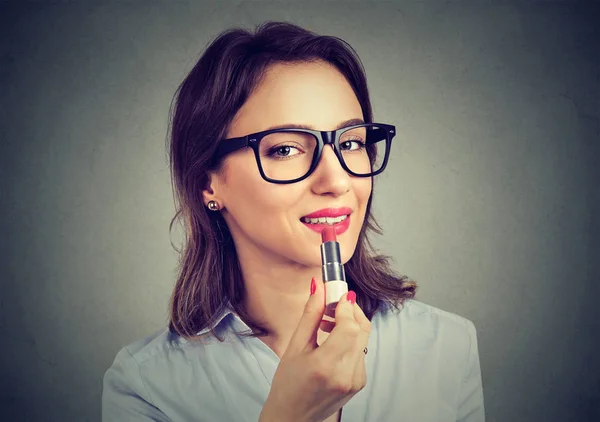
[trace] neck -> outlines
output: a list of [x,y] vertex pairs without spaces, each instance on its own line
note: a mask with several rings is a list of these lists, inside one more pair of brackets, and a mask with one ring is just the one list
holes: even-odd
[[270,334],[260,339],[266,343],[281,357],[287,346],[304,312],[305,304],[309,298],[311,278],[314,277],[318,281],[322,280],[321,267],[307,267],[294,262],[283,262],[272,255],[265,254],[264,250],[248,247],[238,248],[238,257],[244,281],[245,293],[243,303],[244,307],[252,319],[269,330]]

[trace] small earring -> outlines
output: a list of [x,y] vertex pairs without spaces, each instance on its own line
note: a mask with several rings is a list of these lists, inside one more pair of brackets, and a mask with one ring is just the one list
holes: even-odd
[[219,207],[216,201],[212,200],[210,201],[209,201],[207,205],[209,210],[214,211],[218,211],[219,209]]

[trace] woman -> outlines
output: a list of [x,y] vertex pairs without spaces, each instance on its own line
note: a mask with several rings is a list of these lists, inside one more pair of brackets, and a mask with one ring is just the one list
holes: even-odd
[[[103,421],[420,421],[484,421],[484,407],[476,332],[472,321],[414,300],[417,284],[392,272],[385,257],[375,256],[367,238],[369,231],[380,232],[370,212],[374,177],[386,167],[395,126],[374,122],[364,70],[353,49],[337,37],[320,36],[289,23],[267,22],[253,34],[240,29],[227,30],[211,44],[179,88],[171,123],[170,158],[179,216],[184,221],[186,240],[180,263],[180,272],[171,300],[169,328],[123,348],[104,376]],[[350,293],[341,297],[334,312],[325,311],[325,286],[321,274],[321,230],[332,221],[309,219],[315,215],[337,217],[338,240]],[[364,146],[365,138],[385,128],[377,144]]]

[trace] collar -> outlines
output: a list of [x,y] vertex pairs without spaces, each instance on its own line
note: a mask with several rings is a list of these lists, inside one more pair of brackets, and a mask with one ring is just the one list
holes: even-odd
[[[211,328],[215,328],[220,325],[223,320],[231,314],[235,320],[239,321],[241,327],[245,329],[250,329],[235,313],[234,309],[229,299],[226,299],[220,310],[217,314],[218,316],[213,324],[210,324],[202,330],[195,335],[201,335],[210,332]],[[390,304],[386,301],[381,301],[382,313],[392,308]]]
[[227,316],[231,314],[235,316],[233,307],[229,299],[227,299],[221,309],[217,314],[218,315],[214,321],[214,323],[209,325],[202,330],[195,334],[200,335],[208,333],[212,329],[216,328]]

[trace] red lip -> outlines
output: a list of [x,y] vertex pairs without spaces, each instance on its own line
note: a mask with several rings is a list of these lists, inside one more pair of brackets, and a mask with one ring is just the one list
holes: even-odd
[[333,218],[345,215],[348,215],[352,213],[352,209],[347,207],[343,207],[339,208],[326,208],[318,210],[310,214],[306,215],[301,218],[310,218],[331,217]]

